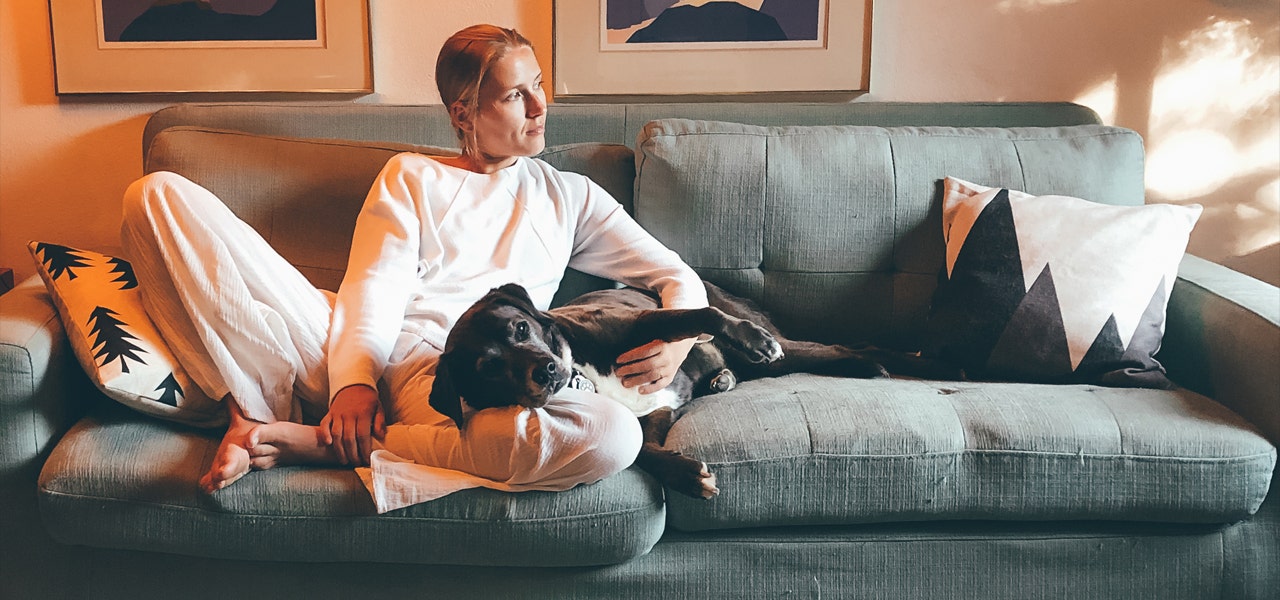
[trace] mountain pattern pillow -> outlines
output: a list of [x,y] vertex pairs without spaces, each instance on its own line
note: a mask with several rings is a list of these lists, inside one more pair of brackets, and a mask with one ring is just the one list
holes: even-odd
[[949,177],[944,181],[943,232],[946,249],[945,267],[930,310],[923,353],[959,365],[973,378],[1052,383],[1093,383],[1115,386],[1168,388],[1172,385],[1154,356],[1161,344],[1168,298],[1191,231],[1203,209],[1198,205],[1112,206],[1066,196],[1033,196],[1019,191],[986,187]]
[[130,263],[124,259],[50,243],[30,242],[29,248],[41,276],[56,305],[76,357],[99,390],[118,402],[145,414],[200,427],[217,427],[226,423],[225,407],[207,397],[178,364],[144,310],[138,285]]

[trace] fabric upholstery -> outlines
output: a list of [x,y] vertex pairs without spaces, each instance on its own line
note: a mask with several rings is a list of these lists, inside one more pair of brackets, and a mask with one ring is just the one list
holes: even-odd
[[[649,121],[662,118],[710,119],[764,125],[921,125],[1034,127],[1101,123],[1100,116],[1085,106],[1064,102],[933,103],[883,102],[832,103],[828,102],[697,102],[693,103],[581,104],[553,103],[548,106],[547,144],[551,146],[587,142],[633,145],[640,129]],[[157,110],[147,121],[141,141],[144,158],[157,135],[165,129],[186,126],[241,131],[265,135],[307,138],[334,138],[454,147],[458,142],[443,105],[394,105],[367,103],[309,102],[231,102],[178,104]]]
[[[291,138],[195,127],[174,127],[159,133],[151,141],[145,167],[147,172],[173,171],[211,190],[317,287],[336,291],[344,274],[356,217],[370,186],[386,161],[398,152],[416,152],[432,155],[457,155],[453,148],[384,142]],[[587,174],[625,205],[631,206],[631,183],[634,171],[632,153],[622,145],[583,143],[548,148],[539,156],[557,168]],[[586,291],[604,286],[600,280],[574,272],[565,289]]]
[[[674,249],[705,278],[736,293],[758,300],[792,336],[825,341],[870,341],[893,347],[917,350],[944,253],[941,235],[941,180],[948,175],[1041,194],[1054,193],[1102,199],[1120,205],[1141,205],[1145,194],[1142,173],[1143,150],[1140,137],[1130,130],[1101,126],[996,129],[936,127],[765,127],[717,122],[671,119],[652,122],[643,129],[637,142],[636,219]],[[1108,177],[1064,177],[1062,173],[1106,172]]]
[[1275,358],[1280,355],[1280,295],[1276,287],[1192,255],[1184,255],[1179,271],[1179,281],[1172,291],[1167,312],[1167,327],[1162,350],[1157,356],[1177,383],[1214,398],[1259,427],[1272,443],[1280,446],[1280,411],[1276,411],[1276,390],[1280,390],[1280,369],[1275,369]]
[[76,424],[52,452],[39,478],[41,510],[50,533],[62,543],[235,559],[322,562],[342,561],[524,566],[584,566],[622,562],[647,552],[661,535],[665,518],[660,485],[635,468],[595,484],[560,492],[501,493],[489,490],[469,490],[379,516],[353,469],[288,467],[250,473],[231,487],[209,497],[200,492],[197,484],[218,445],[218,436],[152,420],[140,420],[120,411],[102,410]]
[[[670,527],[649,553],[606,567],[524,568],[416,564],[292,562],[293,552],[315,552],[308,543],[346,544],[345,531],[363,531],[365,516],[300,517],[306,523],[322,523],[309,532],[281,532],[282,517],[268,516],[262,535],[246,536],[226,523],[259,518],[217,510],[199,497],[187,497],[200,511],[155,500],[124,505],[34,492],[36,473],[68,424],[98,400],[74,362],[44,288],[37,281],[0,296],[0,458],[6,518],[0,543],[0,596],[43,598],[226,598],[227,587],[196,584],[216,572],[238,587],[276,598],[346,598],[367,596],[519,598],[722,598],[835,597],[964,599],[1271,598],[1280,586],[1280,507],[1276,490],[1255,516],[1229,525],[1093,521],[942,521],[712,530],[687,534]],[[1169,329],[1161,359],[1176,380],[1208,394],[1280,438],[1280,412],[1275,401],[1277,327],[1275,287],[1242,286],[1239,274],[1189,256],[1169,304]],[[799,124],[1001,126],[1063,125],[1098,120],[1087,108],[1065,104],[890,103],[872,102],[813,104],[715,102],[696,104],[553,105],[551,134],[567,133],[562,142],[600,141],[630,143],[648,118],[691,117],[779,125]],[[404,143],[451,145],[453,138],[441,106],[400,107],[359,102],[307,102],[187,104],[159,110],[148,122],[145,140],[170,124],[240,129],[266,135],[399,141]],[[928,261],[942,249],[935,224],[921,225],[921,216],[908,212],[915,225],[899,227],[894,272],[859,275],[890,280],[893,302],[900,314],[924,314],[937,270]],[[177,542],[230,556],[217,536],[223,525],[235,530],[234,560],[169,552],[164,536],[203,536],[199,542]],[[450,535],[428,535],[395,521],[382,531],[384,546],[451,544]],[[110,527],[136,537],[105,539],[75,538],[86,546],[56,544],[45,531],[99,533]],[[43,524],[34,503],[45,496],[78,504],[70,523],[46,499]],[[839,294],[862,290],[850,284],[827,286],[838,294],[826,303],[841,310],[834,322],[853,319]],[[146,480],[161,495],[177,481],[187,495],[195,474],[167,473],[165,485]],[[1099,186],[1142,166],[1129,161],[1105,166]],[[896,139],[895,165],[902,169],[931,144],[906,152],[905,139]],[[347,510],[340,501],[319,502],[299,499],[311,514]],[[289,549],[272,560],[251,560],[262,544]],[[343,488],[326,470],[307,471],[332,488]],[[795,287],[828,275],[799,273]],[[761,271],[743,271],[742,281],[764,281]],[[262,507],[240,498],[227,510]],[[558,554],[560,537],[537,549]],[[941,193],[932,179],[921,187],[925,194]],[[611,530],[594,521],[588,535]],[[145,418],[130,414],[123,419],[138,425]],[[135,461],[110,473],[141,468]],[[290,469],[288,478],[302,478],[303,469]],[[242,484],[266,480],[252,473]],[[361,534],[359,548],[375,546]],[[149,426],[187,430],[146,420]],[[1042,193],[1011,182],[999,184]],[[701,229],[697,235],[727,235]]]
[[1226,523],[1252,515],[1266,496],[1276,458],[1275,448],[1237,415],[1208,399],[1189,391],[1041,385],[901,380],[843,380],[810,375],[745,382],[729,393],[704,397],[692,404],[668,435],[667,446],[708,463],[722,492],[707,502],[670,494],[668,501],[671,524],[689,530],[805,524],[840,524],[891,521],[970,519],[1023,520],[1115,520]]

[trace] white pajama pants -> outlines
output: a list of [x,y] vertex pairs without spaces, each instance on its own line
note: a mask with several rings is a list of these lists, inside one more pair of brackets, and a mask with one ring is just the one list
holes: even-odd
[[[121,240],[132,261],[149,315],[177,358],[210,398],[230,397],[248,418],[261,422],[316,420],[327,411],[329,397],[326,352],[334,294],[317,289],[209,191],[178,175],[160,171],[136,181],[125,193]],[[388,420],[388,432],[371,457],[371,468],[358,470],[381,513],[464,489],[482,487],[511,491],[563,490],[609,476],[632,464],[642,441],[636,418],[618,403],[594,394],[573,390],[561,391],[546,407],[532,410],[515,407],[483,410],[472,415],[463,431],[427,404],[439,352],[419,337],[402,332],[379,385]]]

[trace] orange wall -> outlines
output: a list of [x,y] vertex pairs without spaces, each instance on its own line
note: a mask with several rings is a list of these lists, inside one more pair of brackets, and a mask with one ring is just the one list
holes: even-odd
[[[1204,203],[1207,209],[1192,239],[1191,251],[1280,284],[1280,13],[1271,0],[883,0],[874,6],[870,93],[863,100],[952,101],[1074,100],[1090,105],[1110,123],[1138,130],[1147,141],[1149,202]],[[34,272],[24,244],[33,239],[96,247],[116,246],[120,194],[141,172],[140,135],[147,114],[173,102],[251,99],[232,96],[118,96],[59,98],[54,93],[47,1],[7,0],[0,7],[0,266],[13,267],[19,280]],[[514,26],[532,38],[543,66],[550,68],[552,0],[372,0],[371,16],[376,93],[356,101],[378,103],[438,103],[431,74],[439,45],[451,32],[478,21]]]

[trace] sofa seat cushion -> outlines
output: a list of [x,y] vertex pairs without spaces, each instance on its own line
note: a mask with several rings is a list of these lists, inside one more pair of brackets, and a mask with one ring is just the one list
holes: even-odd
[[809,524],[846,524],[893,521],[992,519],[1003,520],[1121,520],[1227,524],[1255,513],[1266,495],[1276,458],[1275,448],[1238,416],[1208,398],[1186,390],[1119,389],[1086,385],[1054,386],[1031,384],[837,379],[805,374],[745,382],[733,391],[696,400],[671,429],[666,446],[708,462],[721,493],[708,501],[668,494],[669,522],[682,530]]
[[53,449],[39,479],[39,502],[45,527],[56,540],[68,544],[235,559],[316,562],[334,561],[527,566],[582,566],[619,563],[646,553],[660,538],[665,518],[661,487],[650,477],[634,468],[597,483],[562,492],[505,493],[484,489],[467,490],[430,502],[376,516],[370,497],[353,469],[288,467],[250,473],[233,485],[211,495],[201,494],[196,483],[209,464],[220,435],[139,416],[114,408],[79,421]]

